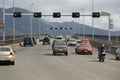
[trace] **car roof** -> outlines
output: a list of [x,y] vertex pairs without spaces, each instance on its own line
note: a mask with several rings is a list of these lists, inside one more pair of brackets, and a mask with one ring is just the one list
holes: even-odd
[[65,40],[57,39],[59,40],[53,40],[56,41],[61,42],[65,42]]
[[89,45],[92,46],[90,44],[82,43],[78,44],[81,45]]
[[0,48],[11,48],[11,46],[0,46]]

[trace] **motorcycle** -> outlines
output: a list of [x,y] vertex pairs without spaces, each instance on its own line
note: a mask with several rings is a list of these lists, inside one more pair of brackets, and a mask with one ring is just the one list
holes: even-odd
[[99,55],[98,60],[99,58],[99,62],[104,62],[106,54],[104,53],[106,52],[100,52]]

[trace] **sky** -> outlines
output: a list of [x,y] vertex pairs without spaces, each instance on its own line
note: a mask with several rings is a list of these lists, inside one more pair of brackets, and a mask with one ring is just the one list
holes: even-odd
[[[27,9],[33,12],[42,12],[42,14],[46,14],[50,15],[54,12],[61,12],[61,14],[72,14],[72,12],[80,12],[81,15],[91,15],[92,13],[92,1],[93,1],[93,11],[96,12],[100,12],[100,13],[104,11],[111,14],[111,16],[110,16],[113,21],[112,23],[113,25],[113,29],[110,30],[116,31],[120,30],[120,0],[19,0],[14,0],[15,7],[24,8],[22,9]],[[45,21],[61,22],[65,22],[65,21],[69,22],[74,21],[79,23],[88,25],[92,26],[92,17],[90,16],[84,16],[86,17],[81,16],[77,19],[73,19],[71,16],[67,17],[62,17],[58,19],[57,19],[50,17],[44,17],[46,16],[43,17],[41,18],[47,20]],[[94,27],[104,29],[106,29],[107,31],[108,27],[108,16],[102,16],[99,18],[95,18],[94,21]],[[4,0],[5,4],[5,8],[9,8],[13,7],[13,0]],[[0,0],[0,7],[3,7],[3,0]],[[83,10],[84,8],[84,12]]]

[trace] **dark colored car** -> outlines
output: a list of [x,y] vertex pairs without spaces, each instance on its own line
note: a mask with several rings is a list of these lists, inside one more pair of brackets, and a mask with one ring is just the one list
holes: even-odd
[[24,37],[23,44],[24,48],[26,46],[33,46],[34,45],[33,40],[31,37],[26,37],[25,39]]
[[48,44],[50,45],[50,39],[47,37],[46,36],[43,40],[43,45]]
[[77,46],[76,46],[75,51],[78,55],[78,53],[81,54],[88,54],[92,55],[92,48],[90,44],[81,43]]

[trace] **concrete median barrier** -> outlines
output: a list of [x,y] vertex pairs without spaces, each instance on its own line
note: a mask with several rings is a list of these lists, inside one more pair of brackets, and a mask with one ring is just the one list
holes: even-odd
[[[112,54],[115,54],[117,47],[118,46],[106,45],[105,44],[106,50],[106,51]],[[93,46],[98,49],[102,44],[100,43],[96,43],[98,42],[91,41],[92,46]]]

